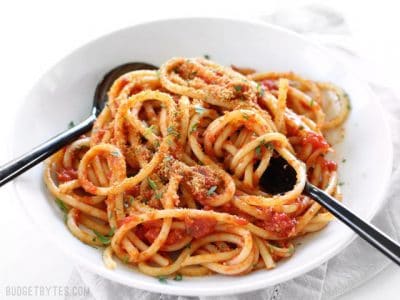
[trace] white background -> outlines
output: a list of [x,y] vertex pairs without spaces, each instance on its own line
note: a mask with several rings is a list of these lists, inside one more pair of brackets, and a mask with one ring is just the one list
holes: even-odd
[[[14,115],[28,90],[43,73],[59,60],[84,43],[111,31],[143,21],[174,16],[231,16],[243,18],[259,18],[280,9],[293,9],[313,1],[270,1],[262,0],[258,1],[246,0],[239,1],[225,0],[180,1],[176,0],[128,1],[25,1],[0,1],[0,140],[4,142],[0,146],[0,164],[4,163],[12,157],[9,148],[12,139],[25,137],[12,137],[10,133],[15,120]],[[57,285],[66,285],[73,268],[73,263],[48,241],[31,225],[14,195],[12,183],[0,188],[0,299],[5,299],[5,287],[12,285],[50,286]],[[319,1],[340,11],[346,16],[355,41],[354,46],[362,56],[372,64],[381,81],[399,90],[400,76],[400,37],[398,33],[400,21],[395,1],[350,1]],[[400,291],[400,269],[392,265],[375,278],[340,299],[397,299]]]

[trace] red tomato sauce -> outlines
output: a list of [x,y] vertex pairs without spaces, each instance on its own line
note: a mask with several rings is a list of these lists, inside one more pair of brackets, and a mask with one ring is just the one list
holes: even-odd
[[295,228],[297,222],[295,218],[290,218],[287,214],[283,213],[275,212],[269,209],[265,210],[266,216],[266,220],[261,220],[256,222],[256,225],[261,227],[268,231],[276,234],[281,237],[287,237],[294,232]]
[[[184,230],[180,229],[171,229],[165,242],[165,245],[171,245],[176,243],[183,239],[186,235]],[[137,234],[141,237],[143,236],[149,243],[153,243],[160,233],[161,227],[151,227],[153,228],[145,229],[144,232]],[[144,229],[144,225],[142,228]]]
[[74,179],[77,179],[77,171],[72,168],[62,168],[62,169],[56,172],[57,180],[62,183],[65,182],[70,181]]
[[270,91],[274,90],[278,90],[278,86],[275,81],[276,80],[267,79],[262,81],[261,80],[261,85],[265,88]]
[[325,160],[323,164],[323,167],[327,169],[328,171],[332,172],[337,170],[337,163],[331,160]]
[[329,149],[330,146],[322,135],[314,133],[315,132],[307,132],[306,136],[302,138],[302,145],[306,145],[311,144],[314,149],[318,149],[321,148],[326,150]]
[[185,217],[184,221],[186,228],[186,233],[191,236],[195,238],[200,238],[205,236],[213,232],[214,232],[217,222],[215,219],[211,218],[204,217],[200,218],[192,219],[188,217]]

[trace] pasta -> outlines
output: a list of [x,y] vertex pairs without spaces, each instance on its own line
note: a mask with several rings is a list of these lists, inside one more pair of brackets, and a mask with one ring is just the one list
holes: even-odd
[[[141,70],[128,73],[114,81],[108,95],[109,99],[91,131],[49,158],[45,163],[44,180],[49,190],[66,214],[66,224],[73,235],[86,244],[96,247],[104,247],[103,258],[105,265],[111,269],[117,266],[115,258],[151,276],[201,276],[213,273],[228,275],[246,274],[254,270],[275,268],[277,261],[294,255],[294,238],[323,229],[333,217],[317,203],[302,193],[306,180],[341,200],[336,163],[326,157],[333,150],[322,133],[338,129],[345,121],[349,112],[349,99],[343,90],[331,84],[311,81],[293,73],[257,73],[250,69],[228,68],[202,58],[172,58],[163,64],[158,71]],[[264,178],[279,159],[293,173],[295,180],[284,190],[275,182]],[[260,182],[270,186],[272,190],[266,190]]]

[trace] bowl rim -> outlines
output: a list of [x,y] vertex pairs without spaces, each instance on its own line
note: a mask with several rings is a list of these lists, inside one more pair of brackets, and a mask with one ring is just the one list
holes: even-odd
[[[317,258],[306,262],[300,267],[294,268],[290,274],[279,274],[273,278],[266,284],[261,280],[249,282],[235,283],[235,287],[231,289],[216,286],[211,290],[203,289],[200,287],[185,287],[177,285],[160,284],[157,280],[153,283],[141,282],[140,279],[128,278],[125,276],[107,269],[102,265],[95,265],[82,258],[78,253],[70,252],[63,246],[60,239],[53,237],[53,233],[45,228],[37,222],[31,213],[24,205],[18,190],[18,185],[19,181],[18,178],[12,182],[14,192],[24,212],[35,225],[45,234],[44,236],[54,244],[74,262],[97,275],[126,286],[152,292],[172,295],[193,296],[213,296],[239,294],[254,291],[274,285],[289,280],[306,273],[322,264],[337,254],[345,248],[357,237],[355,233],[349,230],[343,242],[323,253]],[[208,17],[196,16],[194,17],[183,17],[161,18],[138,23],[112,31],[97,37],[83,44],[65,55],[54,64],[47,68],[44,72],[28,91],[16,111],[16,117],[20,112],[21,108],[28,99],[28,95],[32,92],[33,88],[38,85],[49,72],[59,64],[72,55],[77,53],[82,49],[100,40],[109,38],[114,35],[130,30],[135,27],[146,26],[151,26],[171,22],[214,21],[238,23],[244,26],[256,26],[271,29],[300,40],[316,49],[334,61],[340,62],[340,58],[335,56],[324,47],[316,42],[308,39],[300,34],[283,27],[260,20],[229,17]],[[393,141],[390,133],[391,131],[382,105],[375,94],[367,83],[356,76],[353,70],[350,66],[346,66],[346,70],[361,84],[365,87],[366,91],[369,95],[371,100],[376,106],[377,113],[382,116],[383,124],[381,124],[385,138],[391,146],[386,154],[386,167],[385,171],[382,175],[386,179],[383,185],[384,193],[374,202],[374,206],[370,213],[364,217],[364,220],[370,221],[385,203],[385,196],[388,191],[389,184],[392,171],[393,157]],[[13,133],[11,137],[11,154],[18,153],[15,142],[17,117],[13,124]]]

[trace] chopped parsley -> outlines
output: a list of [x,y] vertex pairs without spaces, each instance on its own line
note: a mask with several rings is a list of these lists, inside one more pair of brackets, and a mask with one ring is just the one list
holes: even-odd
[[149,186],[152,190],[157,190],[157,185],[152,179],[148,178],[147,177],[147,181]]
[[123,260],[121,261],[125,264],[128,264],[129,262],[129,256],[124,256]]
[[111,236],[106,235],[102,235],[102,234],[95,230],[92,231],[95,233],[95,234],[98,240],[104,245],[106,245],[110,244],[111,240]]
[[237,92],[241,92],[243,88],[241,85],[235,85],[234,87],[236,91]]
[[63,213],[67,214],[68,212],[68,210],[64,202],[61,200],[57,198],[56,197],[55,201],[57,205]]
[[189,78],[190,79],[194,79],[196,76],[198,72],[196,71],[194,71],[190,73]]
[[346,183],[342,182],[339,182],[338,185],[340,186],[342,186]]
[[149,127],[145,129],[145,131],[144,135],[147,136],[151,134],[151,133],[155,133],[155,127],[156,126],[153,125],[149,126]]
[[190,131],[190,133],[192,133],[196,131],[198,127],[198,125],[200,124],[196,123],[192,125]]
[[115,229],[112,225],[108,234],[108,236],[113,236],[115,232]]
[[173,280],[176,281],[182,281],[183,277],[181,274],[176,274],[176,275]]
[[344,157],[342,160],[342,163],[345,163],[346,161],[346,159]]
[[129,196],[128,199],[130,205],[132,205],[133,201],[134,201],[134,197],[133,196]]
[[258,94],[262,97],[264,96],[265,92],[264,88],[258,83],[257,84],[257,90]]
[[206,54],[203,55],[205,59],[209,60],[210,59],[210,55]]
[[314,104],[314,100],[312,97],[309,104],[309,105],[311,108]]
[[203,115],[203,113],[205,109],[206,108],[201,107],[203,106],[196,105],[194,108],[196,112],[197,113],[201,115],[202,113]]
[[112,155],[115,157],[119,157],[120,155],[118,151],[112,151],[111,154]]
[[174,126],[169,126],[167,129],[167,131],[168,135],[172,135],[178,137],[179,137],[179,134],[176,130]]
[[249,115],[246,113],[242,113],[242,117],[246,120],[249,120]]
[[173,160],[173,157],[169,155],[165,157],[164,160],[164,161],[168,162]]
[[163,276],[157,276],[159,282],[162,283],[167,283],[167,277]]
[[68,128],[70,129],[74,127],[75,125],[76,124],[72,121],[71,120],[68,124]]
[[261,157],[261,145],[258,145],[255,149],[256,156],[259,158]]
[[210,196],[214,194],[217,189],[217,186],[214,186],[210,187],[211,188],[207,191],[207,195]]
[[274,150],[274,145],[270,142],[266,143],[264,145],[267,149],[271,151]]
[[160,200],[162,198],[163,194],[161,191],[160,193],[156,193],[155,196],[156,199]]
[[[264,146],[267,149],[271,151],[275,150],[274,149],[274,147],[272,143],[273,142],[267,142],[267,143],[263,140],[262,140],[259,145],[258,147]],[[257,149],[256,147],[256,154],[258,150]],[[258,151],[261,151],[261,147],[260,150]]]

